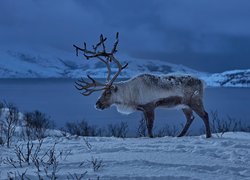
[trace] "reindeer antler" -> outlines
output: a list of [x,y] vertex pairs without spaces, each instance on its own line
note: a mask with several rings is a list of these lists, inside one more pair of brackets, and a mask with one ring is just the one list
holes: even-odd
[[[93,92],[102,90],[106,89],[106,84],[103,84],[95,80],[88,75],[87,76],[89,80],[90,78],[91,82],[88,82],[86,81],[82,78],[76,81],[75,84],[76,89],[81,90],[79,91],[84,90],[86,90],[80,94],[84,94],[82,95],[87,96],[93,93]],[[102,87],[98,89],[95,88],[98,87]]]
[[[93,50],[89,50],[87,49],[87,45],[84,41],[84,46],[85,47],[81,48],[75,45],[72,45],[75,47],[77,56],[79,55],[79,51],[83,52],[84,57],[88,60],[93,58],[97,58],[98,59],[106,65],[107,69],[106,85],[95,80],[91,77],[88,74],[87,76],[91,81],[92,82],[87,82],[82,78],[76,82],[76,83],[75,87],[79,90],[85,90],[82,94],[86,96],[87,96],[96,91],[98,91],[110,88],[121,72],[121,71],[127,67],[128,63],[126,63],[123,67],[121,64],[114,56],[114,55],[117,51],[117,47],[119,42],[119,34],[117,31],[116,35],[116,39],[113,47],[111,51],[109,52],[106,51],[105,41],[108,39],[101,34],[99,42],[95,45],[91,46]],[[118,70],[112,79],[110,80],[111,73],[111,69],[110,64],[112,61],[116,63]],[[96,87],[103,87],[97,89]]]
[[[100,40],[95,46],[93,45],[92,47],[93,51],[87,49],[87,45],[84,41],[84,48],[80,48],[79,46],[73,45],[74,48],[75,46],[76,52],[77,57],[79,55],[79,51],[82,51],[86,59],[94,58],[99,57],[105,57],[107,58],[114,55],[117,51],[117,46],[119,42],[119,33],[117,32],[116,36],[116,40],[114,44],[113,49],[112,48],[111,52],[106,52],[105,40],[106,42],[107,38],[105,37],[103,37],[102,33],[100,36]],[[98,51],[99,47],[102,47],[102,51]]]
[[122,70],[126,68],[128,65],[128,63],[126,63],[123,67],[121,64],[113,55],[112,60],[117,64],[118,70],[111,80],[108,82],[109,86],[111,86],[120,74]]

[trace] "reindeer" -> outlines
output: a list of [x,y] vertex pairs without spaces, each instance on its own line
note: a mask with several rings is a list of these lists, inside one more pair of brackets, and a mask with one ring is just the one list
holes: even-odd
[[[93,46],[93,50],[88,50],[85,42],[84,47],[80,48],[79,46],[73,45],[76,50],[76,54],[78,57],[79,51],[83,52],[84,57],[88,60],[94,58],[96,58],[105,64],[107,68],[107,75],[105,83],[99,82],[87,74],[88,82],[82,78],[75,82],[75,87],[80,90],[82,95],[88,96],[97,91],[103,91],[96,103],[96,109],[103,110],[108,108],[113,105],[116,106],[118,112],[128,114],[138,111],[142,111],[144,115],[146,123],[148,134],[149,137],[153,137],[152,128],[153,130],[154,116],[154,111],[157,107],[168,108],[181,108],[186,118],[186,123],[178,137],[184,136],[194,120],[193,111],[201,117],[205,125],[207,138],[211,137],[208,114],[205,110],[203,104],[203,92],[204,86],[202,80],[188,75],[167,75],[159,76],[151,74],[141,74],[126,81],[116,82],[115,81],[123,70],[128,66],[127,62],[123,67],[118,59],[114,55],[117,51],[117,46],[119,41],[117,32],[116,36],[116,40],[112,49],[109,53],[106,50],[105,42],[107,39],[100,35],[100,42]],[[110,63],[114,62],[119,69],[111,79],[111,68]]]

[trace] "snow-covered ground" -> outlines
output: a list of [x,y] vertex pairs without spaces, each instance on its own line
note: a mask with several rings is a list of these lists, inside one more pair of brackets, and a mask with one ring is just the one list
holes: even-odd
[[[246,179],[250,179],[250,133],[236,132],[238,133],[225,133],[221,138],[213,134],[213,138],[207,139],[203,136],[188,136],[180,138],[173,137],[153,138],[125,138],[125,139],[109,137],[88,137],[88,138],[68,136],[69,137],[49,137],[45,138],[41,150],[41,155],[56,142],[55,151],[57,153],[58,169],[56,176],[60,179],[73,179],[73,176],[78,177],[86,172],[83,179],[111,179],[136,179],[140,180],[149,179],[176,180],[197,179],[220,180],[231,179],[237,180]],[[31,179],[37,179],[37,171],[34,165],[24,165],[21,169],[16,162],[17,168],[5,163],[7,157],[16,158],[13,148],[9,149],[1,146],[0,149],[1,158],[0,169],[0,175],[1,179],[7,179],[7,173],[13,177],[16,171],[16,175],[21,174],[26,171],[25,175]],[[101,166],[94,172],[93,166],[94,161]],[[20,141],[15,144],[26,144],[26,142]],[[43,167],[40,174],[43,174]]]

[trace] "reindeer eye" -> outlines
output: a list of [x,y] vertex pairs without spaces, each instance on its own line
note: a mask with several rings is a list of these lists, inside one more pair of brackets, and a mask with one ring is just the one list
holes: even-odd
[[115,85],[111,86],[111,90],[114,92],[117,92],[118,89],[117,86],[113,86]]
[[111,95],[111,90],[106,90],[105,94],[107,95]]

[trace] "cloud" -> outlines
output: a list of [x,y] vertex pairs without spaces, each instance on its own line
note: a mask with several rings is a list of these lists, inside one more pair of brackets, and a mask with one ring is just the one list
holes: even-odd
[[248,51],[244,47],[250,44],[250,25],[249,21],[250,15],[250,2],[246,0],[242,0],[238,1],[234,0],[202,0],[204,1],[192,0],[188,1],[184,0],[176,1],[172,0],[168,1],[162,0],[155,1],[151,0],[146,1],[136,0],[121,1],[113,0],[104,1],[94,0],[89,1],[85,0],[41,0],[1,0],[0,5],[0,30],[1,46],[11,46],[15,44],[25,45],[35,47],[42,47],[46,46],[60,49],[71,52],[73,43],[81,44],[85,41],[92,45],[101,33],[105,34],[108,38],[112,39],[118,30],[120,33],[120,48],[121,52],[139,56],[142,54],[154,54],[156,59],[158,54],[165,54],[166,59],[168,53],[233,53],[239,53]]

